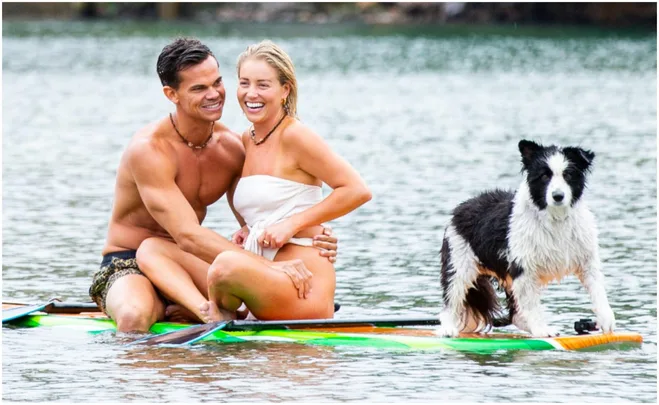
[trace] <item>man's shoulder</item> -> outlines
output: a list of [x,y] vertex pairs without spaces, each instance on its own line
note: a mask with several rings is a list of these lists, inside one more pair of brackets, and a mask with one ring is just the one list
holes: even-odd
[[151,158],[156,158],[159,156],[165,157],[174,151],[171,145],[162,134],[162,119],[148,124],[136,131],[133,135],[129,143],[124,151],[124,155],[130,159],[131,157],[135,158],[139,157],[140,160]]
[[233,148],[244,149],[241,134],[238,133],[230,129],[225,125],[219,122],[215,122],[216,129],[216,133],[218,133],[222,144]]
[[236,140],[240,141],[241,137],[240,134],[237,133],[229,128],[224,124],[219,122],[220,121],[216,121],[215,124],[215,132],[219,133],[220,135],[228,138],[232,140]]

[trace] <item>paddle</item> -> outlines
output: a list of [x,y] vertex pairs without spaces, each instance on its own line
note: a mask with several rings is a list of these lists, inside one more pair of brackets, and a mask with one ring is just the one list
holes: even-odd
[[190,345],[217,331],[224,329],[224,328],[233,321],[220,321],[212,323],[197,325],[175,331],[152,336],[148,336],[129,343],[130,345],[134,344],[157,345],[177,346]]
[[[77,314],[83,312],[101,312],[96,303],[59,302],[52,298],[47,304],[32,304],[13,302],[3,302],[3,306],[8,305],[17,305],[17,307],[4,310],[3,308],[3,324],[5,321],[5,314],[17,314],[24,313],[24,315],[18,316],[12,316],[10,320],[16,319],[38,311],[53,314]],[[38,307],[40,309],[32,310],[28,310],[28,308]]]
[[441,321],[436,317],[381,317],[383,318],[343,319],[321,319],[287,320],[266,321],[254,320],[237,320],[228,325],[224,330],[233,331],[287,329],[305,329],[322,328],[345,327],[386,327],[432,325],[439,325]]
[[43,311],[54,304],[52,300],[45,303],[43,303],[17,307],[5,310],[3,308],[2,315],[2,322],[3,324],[10,321],[22,318],[31,314],[35,312]]
[[322,328],[363,326],[386,327],[417,325],[439,325],[439,320],[435,317],[406,318],[395,317],[393,318],[353,319],[316,319],[272,321],[248,321],[242,320],[222,321],[191,326],[180,330],[143,338],[130,343],[137,344],[155,345],[159,344],[174,345],[186,345],[194,343],[219,330],[236,331],[253,330],[251,331],[281,329],[301,329]]

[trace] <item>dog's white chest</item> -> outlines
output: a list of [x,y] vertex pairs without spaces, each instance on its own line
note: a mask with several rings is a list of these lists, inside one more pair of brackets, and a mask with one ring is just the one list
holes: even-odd
[[581,270],[585,267],[592,258],[597,244],[596,230],[592,215],[585,207],[574,207],[565,218],[558,220],[554,218],[547,212],[540,212],[523,207],[515,207],[522,209],[513,210],[510,225],[508,252],[509,261],[517,263],[522,266],[525,271],[535,272],[538,278],[545,284]]

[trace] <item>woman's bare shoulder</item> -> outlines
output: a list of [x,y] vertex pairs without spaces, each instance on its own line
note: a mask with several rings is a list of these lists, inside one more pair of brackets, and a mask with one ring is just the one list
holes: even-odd
[[302,146],[307,142],[320,140],[321,138],[315,131],[305,124],[296,119],[284,128],[281,135],[281,141],[284,147],[294,148],[297,147]]

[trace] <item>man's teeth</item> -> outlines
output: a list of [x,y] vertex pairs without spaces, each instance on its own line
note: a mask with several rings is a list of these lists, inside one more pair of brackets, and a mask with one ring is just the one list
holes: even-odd
[[220,103],[218,101],[217,103],[209,105],[204,106],[204,108],[214,109],[219,107]]
[[250,108],[259,108],[264,106],[264,103],[254,103],[246,102],[247,107]]

